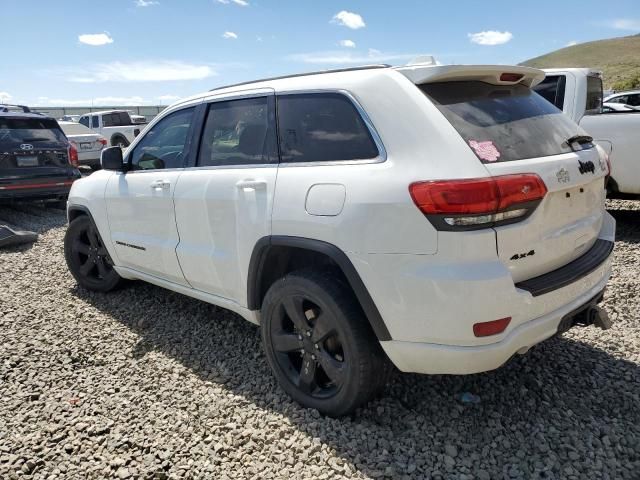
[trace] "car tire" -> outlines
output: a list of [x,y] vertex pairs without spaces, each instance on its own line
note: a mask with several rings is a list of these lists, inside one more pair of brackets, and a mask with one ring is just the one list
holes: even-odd
[[69,269],[79,285],[86,289],[99,292],[108,292],[118,287],[123,281],[113,267],[113,263],[107,251],[96,227],[90,217],[86,215],[81,215],[73,220],[69,225],[64,240],[64,254]]
[[332,417],[347,415],[373,398],[385,385],[391,367],[361,308],[350,289],[340,282],[335,273],[301,270],[287,275],[273,284],[266,294],[261,311],[261,332],[263,344],[270,367],[282,388],[298,403]]

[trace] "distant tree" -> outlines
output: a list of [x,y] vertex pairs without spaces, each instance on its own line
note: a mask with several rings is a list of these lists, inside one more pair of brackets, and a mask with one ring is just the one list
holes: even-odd
[[631,77],[624,80],[620,80],[614,83],[612,86],[615,91],[622,91],[627,90],[640,89],[640,74]]

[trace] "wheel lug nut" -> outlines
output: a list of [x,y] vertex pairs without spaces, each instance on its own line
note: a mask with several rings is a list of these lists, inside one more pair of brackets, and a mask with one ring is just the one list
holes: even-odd
[[306,334],[307,337],[310,337],[312,333],[310,332],[312,331],[307,331]]
[[302,341],[301,340],[303,339],[302,335],[298,335],[298,340]]
[[316,360],[316,356],[315,355],[311,355],[311,359],[314,360]]
[[319,350],[319,346],[320,345],[316,344],[314,345],[316,350]]

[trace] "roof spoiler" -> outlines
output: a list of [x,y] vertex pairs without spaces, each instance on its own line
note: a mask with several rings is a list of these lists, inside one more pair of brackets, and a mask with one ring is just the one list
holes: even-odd
[[442,65],[424,61],[419,63],[412,62],[405,66],[396,69],[415,84],[420,84],[451,81],[468,81],[473,80],[498,85],[509,85],[522,84],[532,88],[545,78],[545,71],[528,67],[503,65]]

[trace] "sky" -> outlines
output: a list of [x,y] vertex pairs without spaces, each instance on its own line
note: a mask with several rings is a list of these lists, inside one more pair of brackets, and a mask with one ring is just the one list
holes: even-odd
[[409,0],[381,1],[367,0],[59,0],[0,0],[0,101],[40,106],[167,105],[178,99],[223,85],[277,75],[377,63],[404,64],[419,55],[433,55],[440,63],[471,64],[477,63],[512,64],[576,43],[640,33],[640,6],[637,0],[610,0],[605,4],[592,0],[542,0],[526,2],[499,0],[457,0],[447,1]]

